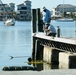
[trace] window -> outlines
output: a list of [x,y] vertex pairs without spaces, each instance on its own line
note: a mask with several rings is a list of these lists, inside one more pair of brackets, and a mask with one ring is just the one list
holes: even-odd
[[26,10],[27,10],[27,7],[21,7],[21,9]]

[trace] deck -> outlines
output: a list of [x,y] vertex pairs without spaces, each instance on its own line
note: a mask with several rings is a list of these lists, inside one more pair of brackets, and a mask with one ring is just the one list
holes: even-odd
[[72,52],[76,52],[76,39],[74,38],[70,38],[60,37],[56,37],[46,36],[46,34],[42,32],[37,32],[39,33],[34,33],[32,36],[37,39],[40,40],[40,41],[42,45],[46,45],[56,48],[60,50]]

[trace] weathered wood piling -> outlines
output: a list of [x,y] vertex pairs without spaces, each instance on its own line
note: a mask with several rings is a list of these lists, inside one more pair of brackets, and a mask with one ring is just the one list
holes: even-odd
[[[34,33],[39,32],[43,32],[43,26],[41,20],[40,13],[40,9],[38,8],[36,9],[32,9],[32,32]],[[39,39],[35,39],[33,36],[33,49],[32,56],[33,60],[40,59],[42,59],[43,52],[42,49],[43,51],[43,46],[40,46],[40,44],[38,40]]]

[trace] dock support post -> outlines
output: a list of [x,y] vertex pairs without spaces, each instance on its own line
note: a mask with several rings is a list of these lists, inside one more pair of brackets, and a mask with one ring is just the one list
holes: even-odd
[[58,25],[57,28],[57,37],[60,37],[60,29]]
[[37,8],[36,12],[37,10],[37,21],[38,23],[37,22],[38,26],[38,32],[43,32],[43,23],[41,17],[40,8]]
[[33,43],[32,48],[33,46],[32,51],[32,60],[35,60],[35,46],[36,38],[33,37]]
[[40,42],[37,38],[37,41],[34,37],[33,43],[34,41],[33,45],[34,44],[33,52],[32,57],[33,55],[33,60],[43,60],[43,46],[39,44],[41,43]]
[[36,43],[36,48],[35,46],[36,52],[36,59],[39,60],[43,60],[43,47],[45,46],[40,45],[40,42],[37,38]]
[[[37,18],[36,20],[36,9],[32,9],[32,33],[36,33],[37,29],[36,22]],[[36,40],[33,36],[32,38],[33,42],[32,49],[32,60],[34,60],[35,54],[34,56],[35,52],[35,42]]]
[[37,30],[36,21],[36,9],[32,9],[32,28],[34,34]]
[[[43,25],[42,25],[41,16],[40,16],[40,9],[38,8],[38,9],[32,9],[32,33],[36,33],[37,32],[37,30],[40,32],[42,32],[43,31]],[[35,60],[37,58],[37,59],[42,59],[42,57],[40,56],[41,58],[38,58],[39,55],[38,53],[40,52],[42,54],[42,51],[39,51],[38,47],[37,47],[37,51],[36,51],[36,44],[37,44],[37,46],[39,45],[39,48],[44,48],[40,45],[39,41],[36,41],[36,38],[33,37],[32,41],[33,40],[33,46],[32,46],[33,48],[32,48],[32,59]],[[38,27],[37,27],[37,22],[38,22]],[[37,52],[37,55],[36,55],[36,52]],[[39,44],[37,44],[38,42]],[[38,29],[37,29],[38,28]],[[38,51],[38,52],[37,52]]]

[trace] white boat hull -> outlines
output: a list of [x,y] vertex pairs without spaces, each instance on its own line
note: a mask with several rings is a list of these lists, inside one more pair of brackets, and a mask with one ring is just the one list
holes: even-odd
[[3,23],[7,26],[14,26],[15,24],[15,20],[13,19],[9,19],[7,20]]

